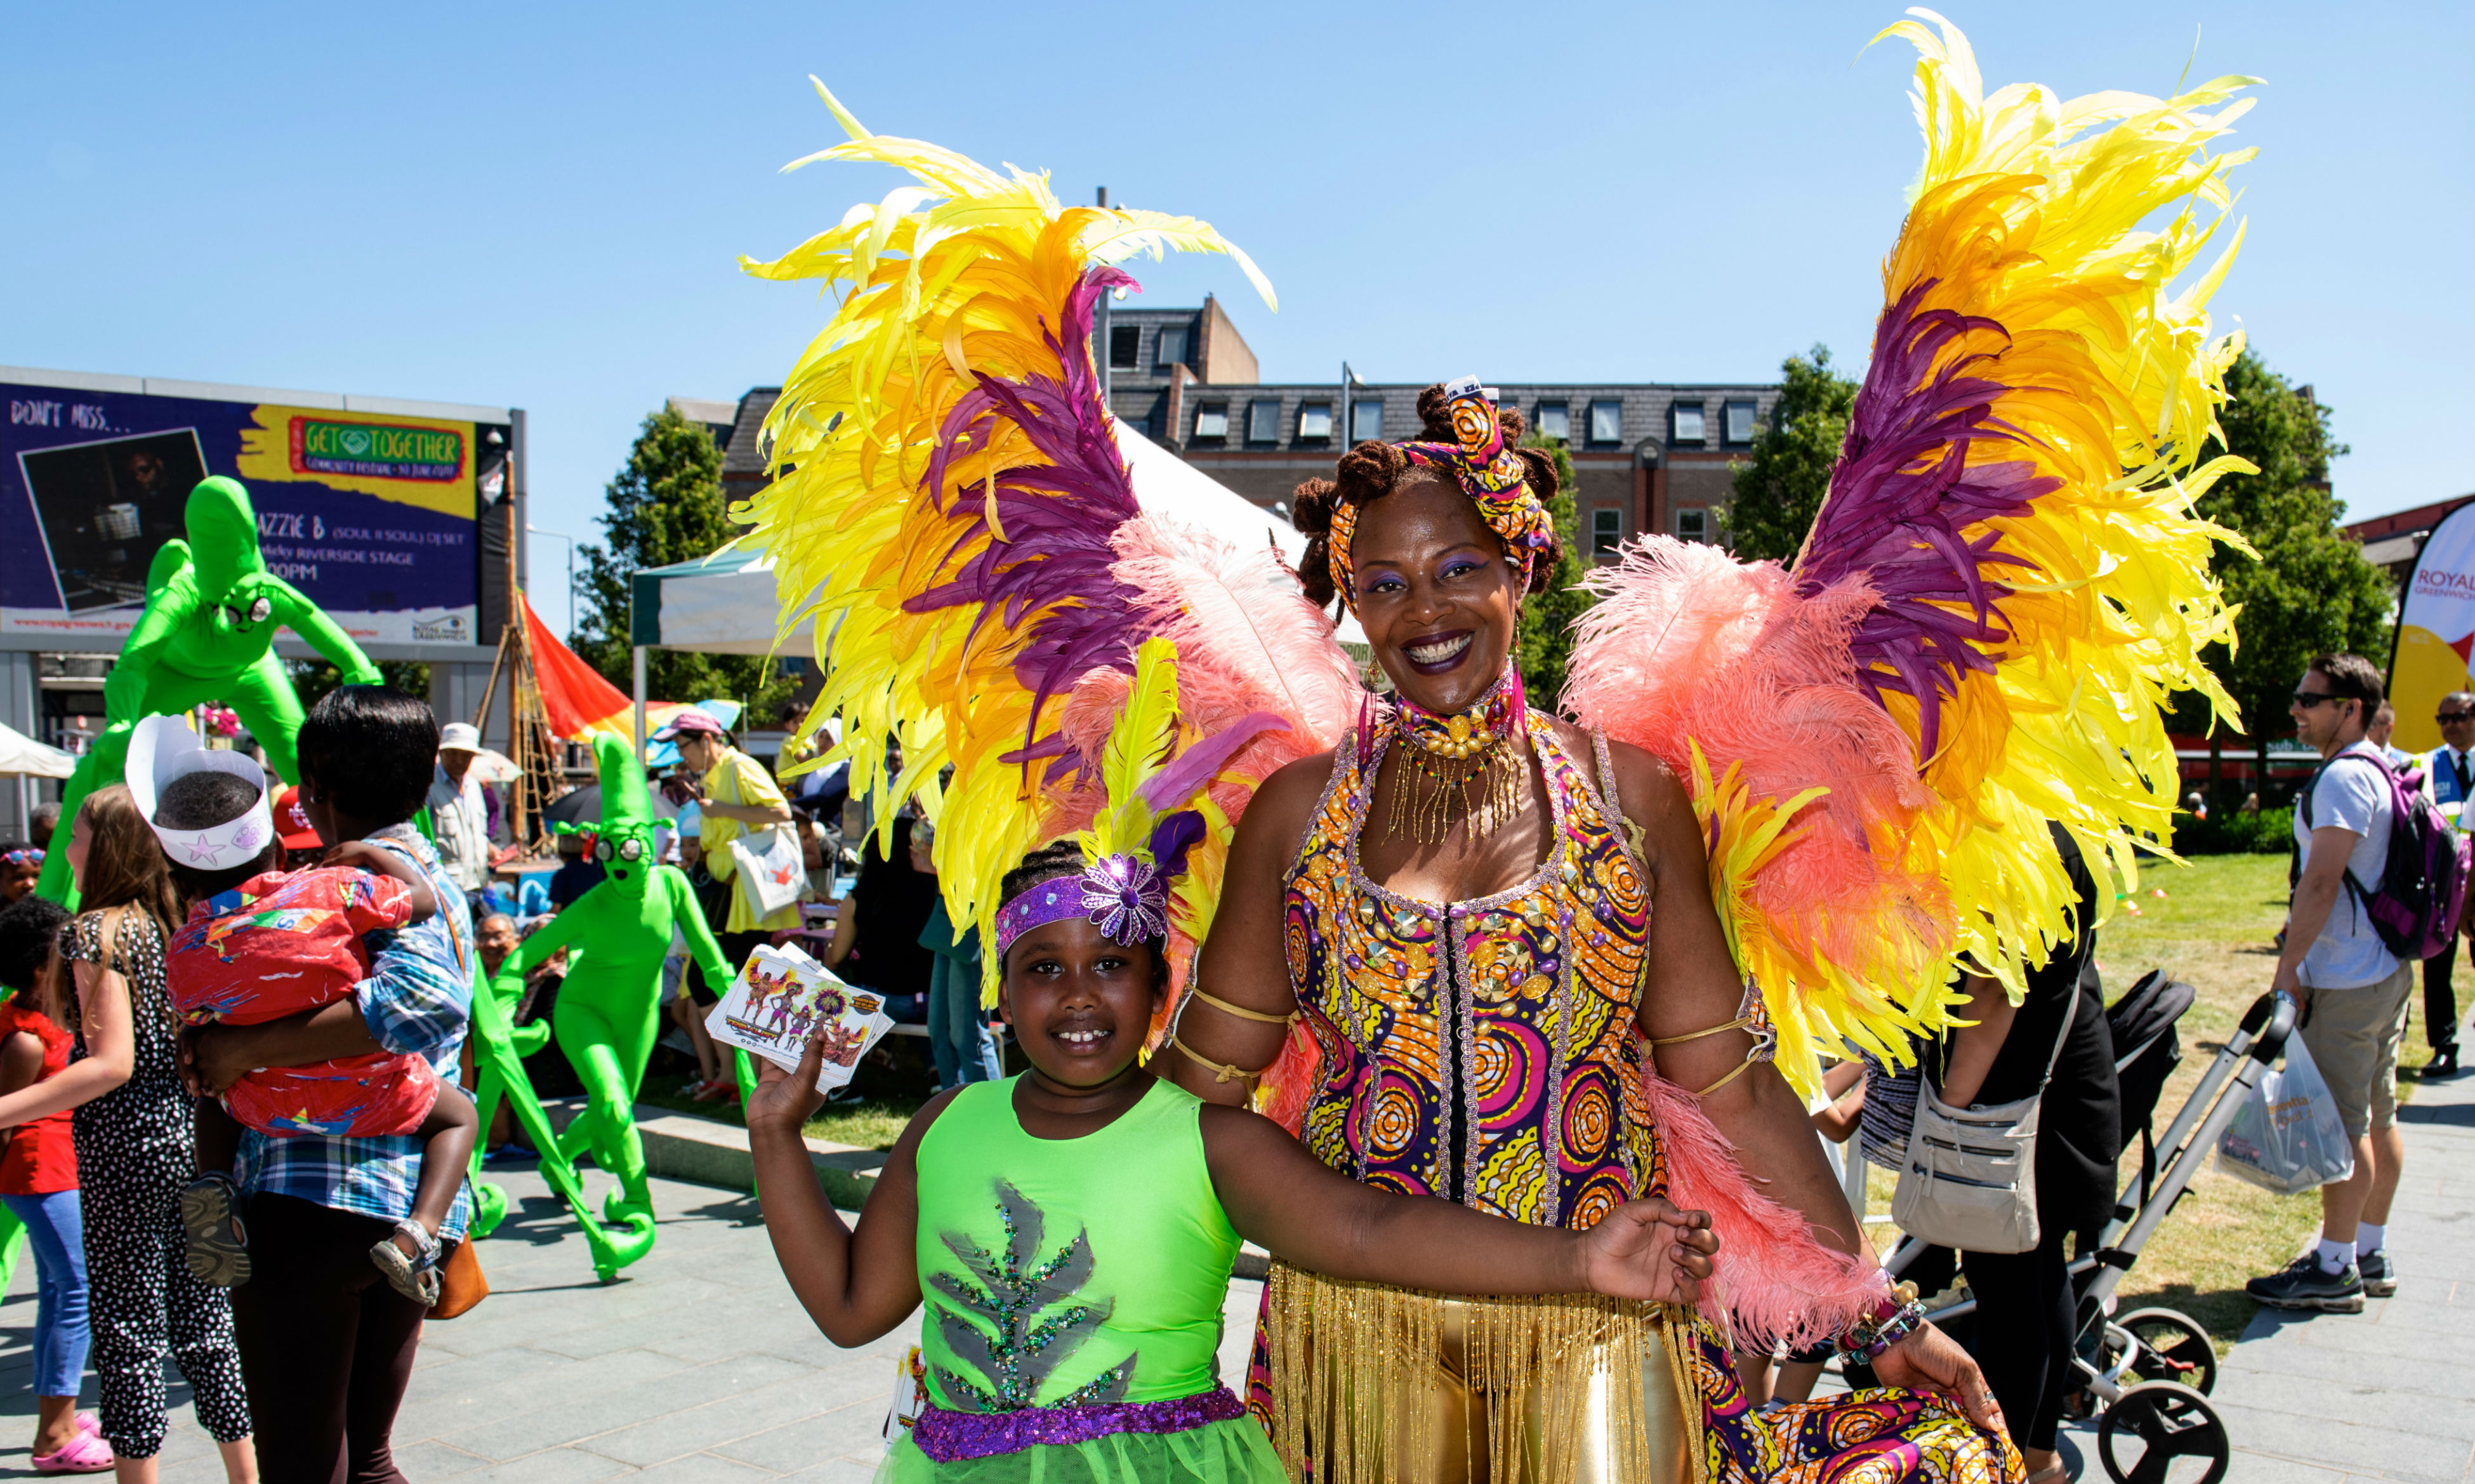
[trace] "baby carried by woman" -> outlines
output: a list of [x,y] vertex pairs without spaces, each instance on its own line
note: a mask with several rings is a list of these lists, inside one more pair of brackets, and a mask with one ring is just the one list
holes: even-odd
[[[440,910],[427,880],[410,861],[368,840],[340,844],[320,866],[285,873],[259,765],[240,753],[205,750],[180,718],[155,716],[139,723],[128,756],[132,792],[162,847],[189,912],[165,952],[166,990],[184,1023],[257,1025],[349,999],[371,969],[369,937],[426,920]],[[270,1135],[372,1136],[416,1134],[426,1141],[413,1214],[372,1249],[372,1258],[398,1291],[428,1305],[437,1302],[437,1235],[464,1177],[478,1128],[473,1105],[463,1096],[442,1097],[438,1076],[424,1058],[380,1051],[304,1065],[253,1069],[221,1096],[196,1104],[199,1177],[181,1197],[190,1270],[204,1282],[233,1287],[250,1277],[246,1232],[233,1169],[243,1126]],[[314,824],[320,805],[304,797]]]

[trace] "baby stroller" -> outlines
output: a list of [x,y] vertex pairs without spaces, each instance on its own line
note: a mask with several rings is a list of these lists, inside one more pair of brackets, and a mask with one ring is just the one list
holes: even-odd
[[[2294,1028],[2294,1002],[2271,993],[2255,1002],[2161,1137],[2150,1134],[2153,1110],[2164,1082],[2182,1055],[2173,1023],[2193,1005],[2194,991],[2152,970],[2107,1011],[2114,1034],[2126,1131],[2137,1123],[2144,1144],[2141,1173],[2125,1186],[2095,1245],[2070,1264],[2079,1306],[2078,1368],[2082,1382],[2073,1415],[2099,1417],[2098,1458],[2115,1484],[2220,1484],[2230,1469],[2231,1445],[2222,1420],[2208,1399],[2218,1377],[2218,1356],[2208,1334],[2194,1320],[2169,1307],[2148,1307],[2119,1315],[2115,1290],[2161,1222],[2169,1214]],[[1976,1304],[1964,1297],[1928,1314],[1938,1326],[1964,1331]],[[1909,1237],[1884,1264],[1897,1276],[1931,1249]],[[1860,1367],[1847,1377],[1851,1387],[1874,1384]]]

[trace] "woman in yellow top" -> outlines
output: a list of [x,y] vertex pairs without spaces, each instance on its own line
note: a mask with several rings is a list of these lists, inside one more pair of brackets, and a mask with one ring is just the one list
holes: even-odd
[[725,961],[735,966],[744,962],[747,954],[775,932],[796,929],[801,924],[796,901],[769,915],[757,915],[734,882],[738,864],[729,847],[732,840],[755,830],[792,822],[793,813],[783,791],[759,761],[733,746],[728,732],[711,716],[691,708],[653,735],[652,740],[675,742],[682,761],[698,776],[701,809],[701,852],[706,868],[717,881],[732,884],[728,915],[717,938]]

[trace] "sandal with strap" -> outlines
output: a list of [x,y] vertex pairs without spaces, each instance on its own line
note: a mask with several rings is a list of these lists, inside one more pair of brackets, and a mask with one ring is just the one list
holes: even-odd
[[[396,1291],[429,1308],[436,1305],[440,1293],[440,1278],[437,1270],[443,1249],[437,1239],[419,1223],[407,1218],[396,1221],[393,1234],[371,1247],[370,1257]],[[395,1238],[398,1234],[411,1237],[416,1251],[408,1255]]]

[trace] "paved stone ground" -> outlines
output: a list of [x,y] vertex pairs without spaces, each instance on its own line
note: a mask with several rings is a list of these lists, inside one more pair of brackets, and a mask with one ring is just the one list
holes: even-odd
[[[916,1340],[916,1323],[862,1350],[838,1350],[815,1331],[785,1285],[746,1194],[656,1179],[661,1237],[654,1252],[612,1285],[598,1284],[573,1221],[527,1166],[493,1172],[517,1207],[480,1252],[494,1295],[468,1317],[430,1325],[395,1436],[400,1463],[410,1479],[574,1484],[611,1478],[678,1481],[794,1478],[864,1484],[877,1461],[895,1356]],[[2410,1163],[2389,1235],[2403,1271],[2401,1293],[2355,1316],[2259,1315],[2226,1362],[2215,1397],[2238,1448],[2228,1484],[2340,1484],[2343,1480],[2475,1481],[2475,1077],[2423,1087],[2402,1111]],[[23,1261],[0,1308],[0,1478],[27,1477],[35,1265]],[[166,1481],[215,1480],[221,1472],[175,1371],[168,1385],[175,1411],[161,1463]],[[1222,1374],[1238,1376],[1260,1286],[1240,1280],[1231,1288]],[[2085,1479],[2102,1480],[2092,1425],[2071,1425],[2064,1446]]]
[[[518,1207],[478,1250],[493,1295],[466,1317],[429,1324],[395,1434],[397,1460],[409,1479],[568,1484],[613,1478],[677,1484],[781,1478],[866,1484],[883,1449],[880,1428],[892,1392],[895,1358],[917,1340],[917,1321],[870,1348],[840,1351],[817,1332],[785,1285],[747,1195],[655,1179],[660,1235],[653,1253],[607,1287],[597,1282],[572,1219],[527,1165],[491,1173]],[[0,1478],[25,1477],[33,1422],[30,1379],[35,1265],[22,1263],[0,1308]],[[160,1459],[166,1484],[216,1480],[222,1473],[175,1372],[171,1434]],[[1233,1283],[1223,1374],[1238,1375],[1261,1285]]]
[[2259,1313],[2228,1358],[2214,1395],[2238,1449],[2229,1484],[2338,1484],[2343,1480],[2464,1481],[2475,1477],[2475,1077],[2420,1086],[2399,1113],[2407,1143],[2405,1177],[2386,1236],[2402,1275],[2396,1297],[2371,1300],[2361,1316]]

